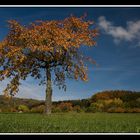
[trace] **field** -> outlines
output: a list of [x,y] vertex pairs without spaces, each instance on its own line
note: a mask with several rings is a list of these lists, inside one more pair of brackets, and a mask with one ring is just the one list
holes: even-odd
[[140,131],[140,115],[139,113],[135,114],[125,114],[119,113],[121,114],[109,113],[92,113],[94,114],[88,113],[72,113],[52,114],[51,116],[47,116],[39,114],[32,114],[6,113],[1,113],[0,116],[0,133],[4,133],[8,132],[11,133],[32,133],[40,133],[44,132],[45,133],[50,132],[55,133],[53,132],[58,132],[65,133],[63,132],[81,133],[79,132],[86,133],[107,132],[105,133],[112,132],[135,133],[139,133]]

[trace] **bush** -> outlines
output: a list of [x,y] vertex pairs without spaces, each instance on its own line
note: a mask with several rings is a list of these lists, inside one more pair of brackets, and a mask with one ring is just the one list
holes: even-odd
[[11,108],[10,112],[16,112],[18,111],[14,108]]
[[109,113],[124,113],[125,111],[125,109],[120,107],[116,107],[118,108],[110,108],[106,111]]
[[79,113],[82,112],[82,111],[79,105],[77,105],[73,107],[73,111],[75,111]]
[[140,103],[140,98],[137,98],[136,101]]
[[127,108],[140,108],[140,103],[138,98],[137,100],[135,100],[127,102],[124,103],[124,107]]
[[67,102],[68,103],[61,102],[63,103],[59,103],[61,104],[57,106],[61,109],[62,112],[67,112],[72,111],[72,104]]
[[18,111],[27,112],[29,112],[29,110],[28,106],[24,105],[19,105],[18,107]]
[[34,113],[44,113],[45,109],[45,105],[39,105],[41,106],[33,107],[31,110],[31,112]]
[[52,107],[52,113],[57,113],[61,112],[61,109],[58,107]]
[[96,112],[108,112],[106,111],[110,108],[116,108],[124,106],[123,105],[123,101],[119,98],[115,98],[113,99],[99,100],[93,103],[92,102],[90,106],[94,108]]
[[123,106],[123,101],[119,98],[115,98],[113,99],[105,100],[103,101],[104,109],[105,111],[109,109],[110,108],[115,107],[113,108],[118,108]]
[[94,110],[94,112],[102,112],[104,108],[104,106],[102,100],[97,101],[99,102],[91,103],[91,104],[89,108],[89,110]]
[[7,112],[11,112],[11,108],[9,107],[5,107],[1,109],[1,111],[6,113]]
[[128,113],[140,113],[140,108],[128,108],[128,110],[127,108],[125,112]]
[[91,107],[87,107],[85,111],[85,112],[90,113],[95,113],[96,112],[95,108],[90,106]]

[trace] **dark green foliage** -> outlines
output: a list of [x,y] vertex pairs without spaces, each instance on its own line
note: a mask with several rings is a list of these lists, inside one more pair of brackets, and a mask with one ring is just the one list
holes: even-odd
[[72,106],[77,106],[77,105],[81,107],[82,108],[89,107],[90,105],[90,99],[80,99],[82,100],[78,99],[80,100],[71,100],[61,101],[53,102],[53,105],[58,105],[62,103],[62,102],[67,103],[72,103]]
[[95,113],[96,112],[96,108],[95,108],[91,106],[89,108],[88,106],[85,110],[85,112],[90,113]]
[[136,100],[131,100],[133,101],[126,102],[124,103],[124,107],[129,108],[140,108],[140,102],[139,102]]

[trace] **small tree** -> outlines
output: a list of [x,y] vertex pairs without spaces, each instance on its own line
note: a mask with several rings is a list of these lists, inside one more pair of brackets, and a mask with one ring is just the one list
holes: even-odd
[[18,107],[18,111],[29,112],[29,110],[28,106],[24,105],[19,105]]
[[[30,76],[34,77],[36,79],[40,79],[40,84],[46,84],[46,107],[45,111],[47,115],[51,113],[52,95],[52,79],[55,83],[60,88],[66,89],[65,79],[69,78],[78,80],[79,78],[84,81],[87,81],[87,67],[83,61],[87,60],[94,63],[90,58],[83,56],[80,50],[80,47],[94,46],[96,43],[94,39],[97,35],[97,31],[94,27],[92,21],[88,21],[83,17],[78,18],[74,16],[71,16],[63,20],[39,21],[32,23],[28,26],[23,26],[18,22],[14,20],[9,20],[9,26],[10,30],[8,34],[5,38],[0,44],[0,79],[1,81],[6,78],[10,78],[12,79],[4,91],[5,95],[14,95],[19,91],[20,80],[26,80],[27,77]],[[52,73],[54,73],[54,80],[52,77]]]
[[45,106],[44,105],[40,105],[36,107],[33,107],[31,110],[31,112],[36,113],[43,113],[45,109]]
[[79,105],[77,105],[73,107],[73,111],[75,111],[79,113],[80,112],[82,112],[82,110]]
[[61,102],[63,103],[59,103],[61,104],[57,106],[61,109],[62,112],[67,112],[72,111],[72,103],[66,102],[67,103]]

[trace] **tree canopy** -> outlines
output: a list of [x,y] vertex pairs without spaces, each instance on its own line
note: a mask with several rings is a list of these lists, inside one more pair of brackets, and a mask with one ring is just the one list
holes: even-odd
[[42,70],[46,71],[47,68],[52,72],[54,72],[54,83],[58,86],[65,89],[66,85],[65,84],[65,78],[80,79],[85,81],[88,79],[87,74],[87,67],[84,62],[85,61],[95,62],[90,58],[86,57],[81,53],[79,48],[82,46],[85,47],[91,46],[95,46],[96,43],[94,39],[98,34],[98,30],[94,28],[94,21],[87,21],[84,16],[80,17],[76,17],[72,15],[71,16],[62,20],[58,20],[36,21],[26,26],[21,24],[15,20],[8,21],[9,25],[9,31],[7,35],[0,43],[0,81],[4,80],[6,78],[10,78],[11,80],[4,91],[5,95],[15,95],[19,90],[20,80],[26,80],[27,76],[31,76],[36,79],[40,79],[40,84],[44,84],[46,81],[46,75],[42,75]]

